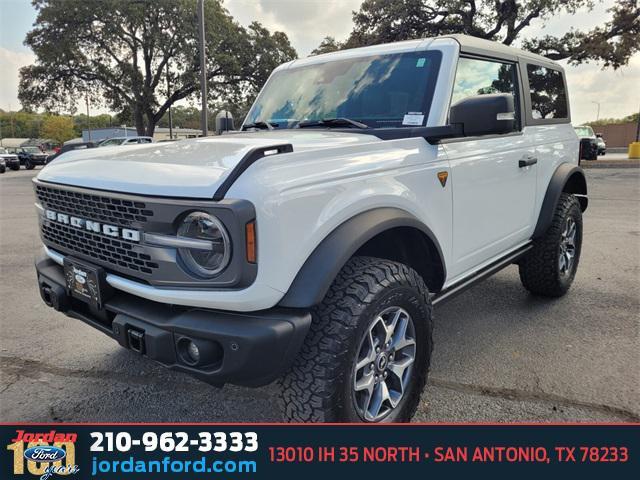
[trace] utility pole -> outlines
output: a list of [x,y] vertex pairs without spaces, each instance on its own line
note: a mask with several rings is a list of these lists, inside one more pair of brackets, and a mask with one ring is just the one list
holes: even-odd
[[204,0],[198,0],[198,6],[197,4],[198,14],[199,48],[200,52],[200,66],[201,70],[200,75],[201,105],[201,120],[202,136],[208,136],[208,123],[207,100],[206,64],[205,30],[204,19]]
[[593,103],[597,105],[597,112],[596,121],[600,120],[599,119],[600,111],[600,102],[594,101],[590,102]]
[[89,102],[88,95],[86,95],[85,98],[86,103],[87,119],[88,139],[89,142],[93,141],[92,140],[91,134],[90,117]]
[[11,104],[9,104],[10,124],[13,138],[16,138],[15,132],[14,117],[14,113],[13,113]]
[[[169,129],[170,139],[174,138],[173,137],[173,127],[172,110],[171,105],[168,110],[169,116]],[[166,70],[167,94],[167,97],[171,96],[170,95],[170,87],[169,68],[169,64],[167,61]]]

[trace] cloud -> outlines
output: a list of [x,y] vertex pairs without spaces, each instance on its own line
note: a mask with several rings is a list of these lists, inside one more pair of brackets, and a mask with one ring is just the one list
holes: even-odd
[[600,118],[620,118],[639,111],[640,107],[640,65],[640,55],[637,54],[631,58],[629,65],[616,71],[609,69],[603,70],[597,65],[583,65],[576,67],[565,67],[570,98],[572,121],[574,125],[596,120],[598,106],[595,102],[600,102]]
[[236,20],[245,26],[256,20],[271,30],[278,30],[286,32],[301,58],[307,56],[314,48],[318,46],[325,36],[333,36],[340,40],[346,39],[352,28],[352,11],[358,9],[363,0],[225,0],[224,5]]
[[20,109],[20,105],[17,96],[19,80],[19,69],[24,66],[32,64],[35,60],[35,56],[30,52],[18,52],[0,46],[0,72],[3,72],[2,77],[0,91],[0,108],[7,110],[11,107],[11,109],[16,110]]

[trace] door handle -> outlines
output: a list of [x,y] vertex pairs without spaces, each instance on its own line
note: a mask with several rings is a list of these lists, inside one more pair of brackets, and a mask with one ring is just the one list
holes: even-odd
[[522,159],[518,162],[519,168],[522,168],[534,165],[537,163],[537,158],[531,156],[527,156]]

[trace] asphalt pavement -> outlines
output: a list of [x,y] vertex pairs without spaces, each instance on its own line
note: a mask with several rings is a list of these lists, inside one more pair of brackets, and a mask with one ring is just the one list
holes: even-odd
[[[521,287],[514,265],[436,309],[435,346],[429,384],[423,395],[415,421],[640,421],[640,169],[591,169],[587,171],[590,193],[589,208],[585,215],[585,233],[582,258],[573,288],[565,297],[556,300],[536,299]],[[169,372],[148,360],[123,349],[106,336],[45,306],[38,295],[33,262],[39,243],[31,180],[35,172],[19,171],[0,174],[0,421],[40,422],[201,421],[280,421],[274,385],[254,390],[229,386],[219,390],[181,374]]]

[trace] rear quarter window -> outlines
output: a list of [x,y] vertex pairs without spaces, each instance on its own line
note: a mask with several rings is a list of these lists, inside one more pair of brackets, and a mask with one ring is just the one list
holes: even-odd
[[543,120],[564,119],[568,119],[568,110],[567,97],[563,73],[559,70],[554,69],[533,64],[527,64],[527,77],[529,86],[531,105],[531,109],[530,113],[533,120]]

